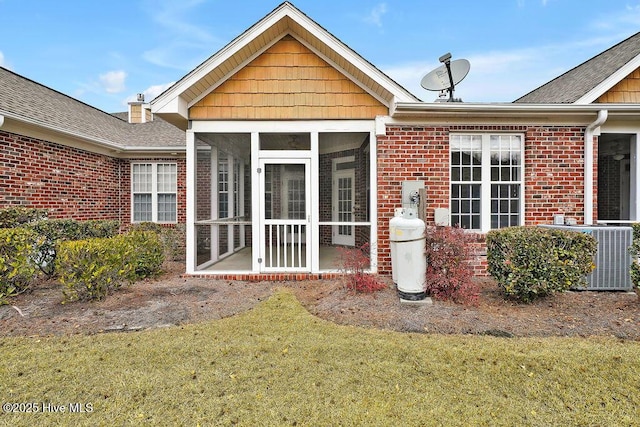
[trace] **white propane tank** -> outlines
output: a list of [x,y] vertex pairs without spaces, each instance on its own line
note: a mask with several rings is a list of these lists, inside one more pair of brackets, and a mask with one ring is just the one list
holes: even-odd
[[389,221],[391,258],[392,266],[392,277],[401,298],[407,300],[420,300],[426,297],[424,288],[426,271],[425,240],[425,223],[417,217],[416,209],[410,208],[400,208],[395,210],[395,216]]
[[397,263],[396,258],[397,248],[397,244],[395,240],[395,233],[398,225],[401,221],[402,217],[404,214],[404,208],[396,208],[394,216],[389,222],[390,240],[390,250],[392,269],[392,278],[394,285],[397,285]]

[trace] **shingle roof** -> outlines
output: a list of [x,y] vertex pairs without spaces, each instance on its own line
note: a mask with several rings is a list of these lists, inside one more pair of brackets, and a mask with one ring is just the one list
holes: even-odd
[[186,137],[185,132],[156,115],[153,116],[153,121],[144,123],[132,124],[128,124],[128,112],[112,113],[112,115],[126,122],[130,132],[125,145],[135,147],[171,147],[186,146]]
[[105,112],[8,70],[0,66],[0,114],[4,115],[45,127],[76,135],[95,142],[106,142],[124,147],[129,146],[176,146],[185,145],[185,136],[183,132],[161,119],[147,124],[130,124],[124,119]]
[[514,101],[518,103],[574,103],[640,54],[640,32],[639,32],[572,69]]

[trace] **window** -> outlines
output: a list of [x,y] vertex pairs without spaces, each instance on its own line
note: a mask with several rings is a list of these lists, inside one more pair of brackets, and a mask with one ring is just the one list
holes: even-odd
[[133,163],[132,168],[132,222],[176,222],[177,218],[177,164],[149,163],[145,164]]
[[229,217],[229,179],[228,162],[226,158],[220,158],[218,165],[218,218],[225,218]]
[[484,134],[452,134],[450,139],[451,161],[451,223],[469,229],[485,232],[489,230],[522,224],[524,200],[522,192],[523,188],[523,172],[522,168],[523,150],[523,135],[503,134],[496,135]]

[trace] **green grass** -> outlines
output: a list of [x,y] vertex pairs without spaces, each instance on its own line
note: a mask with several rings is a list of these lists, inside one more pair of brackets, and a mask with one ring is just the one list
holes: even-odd
[[565,425],[640,425],[640,343],[610,339],[505,339],[490,337],[405,334],[334,325],[311,316],[290,293],[282,291],[250,312],[232,318],[188,326],[125,334],[39,338],[0,338],[0,402],[45,402],[53,404],[92,403],[93,413],[0,414],[1,425],[234,425],[404,425]]

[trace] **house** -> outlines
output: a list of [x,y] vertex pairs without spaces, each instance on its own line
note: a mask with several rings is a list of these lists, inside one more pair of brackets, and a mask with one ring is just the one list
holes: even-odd
[[[99,219],[114,219],[126,223],[145,220],[171,223],[184,222],[184,189],[185,163],[184,133],[158,117],[153,121],[148,107],[141,98],[129,105],[129,114],[111,115],[0,67],[0,206],[20,205],[49,209],[52,218]],[[158,193],[148,188],[151,183],[145,171],[157,171],[170,177],[171,184]],[[156,208],[161,201],[167,207],[165,212]],[[159,203],[153,204],[153,199],[160,197]],[[145,184],[137,182],[146,179]]]
[[[636,174],[640,109],[634,96],[638,76],[640,38],[637,34],[511,104],[422,102],[294,6],[286,1],[148,104],[141,100],[129,106],[128,120],[105,113],[5,70],[0,70],[0,172],[3,178],[0,203],[53,208],[54,215],[186,224],[186,273],[233,279],[282,279],[332,277],[339,267],[338,247],[366,247],[371,255],[371,270],[390,275],[389,223],[395,208],[404,206],[403,189],[425,188],[426,223],[451,223],[483,233],[498,227],[551,223],[558,213],[590,225],[596,221],[627,222],[640,214],[640,202],[635,195],[640,174]],[[481,254],[477,261],[479,273],[483,264]]]

